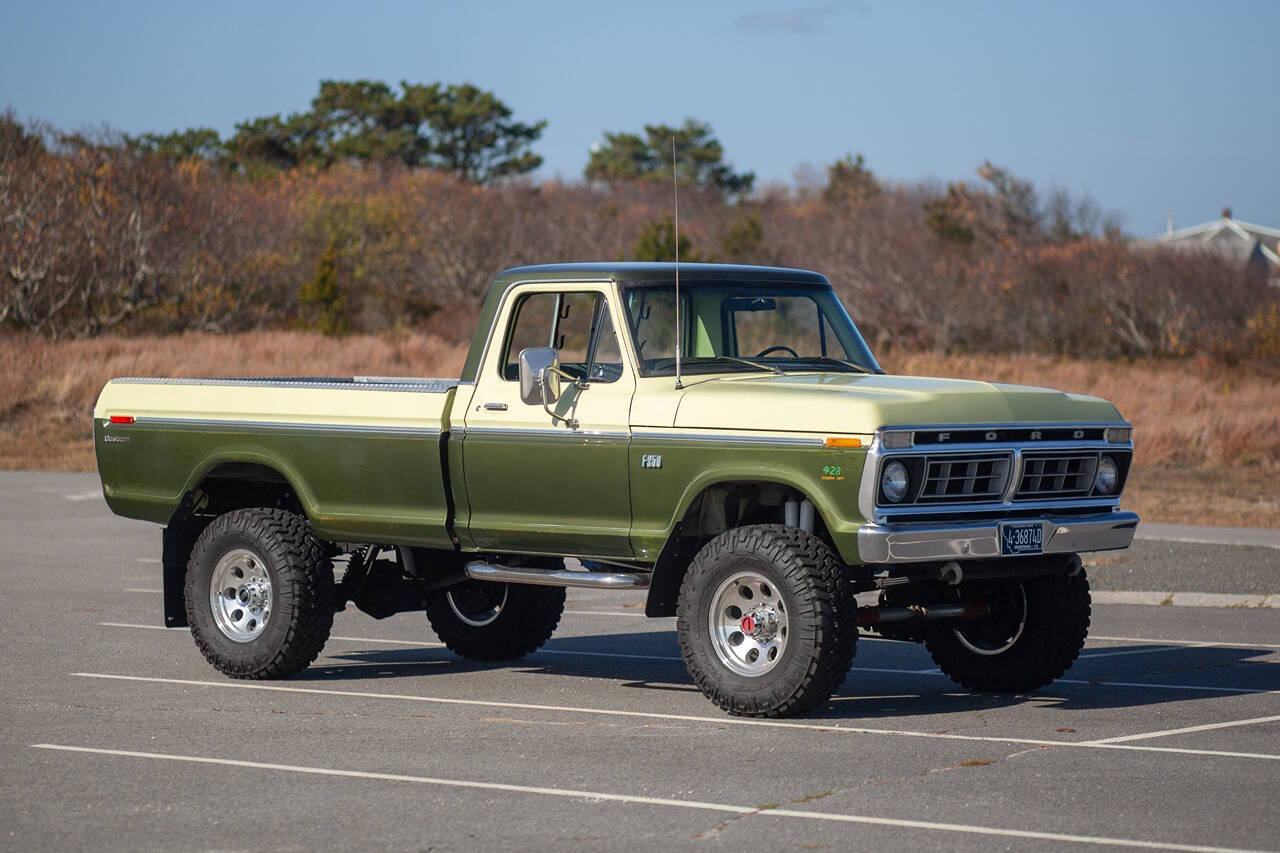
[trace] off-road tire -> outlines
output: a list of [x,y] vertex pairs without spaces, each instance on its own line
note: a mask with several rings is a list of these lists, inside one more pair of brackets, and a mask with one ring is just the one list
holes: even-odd
[[1086,640],[1090,623],[1091,603],[1088,580],[1081,568],[1076,574],[1052,575],[1001,582],[1022,584],[1026,597],[1027,615],[1022,634],[1009,649],[994,655],[978,654],[966,647],[956,634],[954,624],[938,623],[930,625],[926,634],[925,644],[938,667],[956,683],[976,692],[1019,693],[1036,690],[1061,677],[1075,661]]
[[[498,616],[487,624],[479,626],[469,624],[461,619],[451,606],[445,590],[438,590],[428,601],[426,614],[432,629],[449,650],[462,657],[472,660],[490,662],[515,660],[532,653],[542,646],[554,633],[565,606],[566,590],[562,587],[480,581],[469,581],[496,589],[506,586],[506,597]],[[556,561],[557,565],[548,567],[563,568],[563,561]]]
[[[202,654],[218,671],[237,679],[272,679],[288,677],[306,669],[319,655],[331,631],[334,609],[334,579],[328,546],[315,536],[306,518],[278,508],[239,509],[220,516],[205,528],[192,549],[185,580],[185,605],[191,632]],[[210,603],[211,574],[222,555],[235,548],[249,549],[261,557],[272,583],[272,609],[259,637],[243,644],[226,638],[216,625]]]
[[[677,634],[683,656],[693,681],[712,702],[732,715],[756,717],[784,717],[804,713],[826,702],[848,674],[855,651],[857,635],[855,602],[842,565],[822,540],[800,529],[773,524],[744,526],[724,533],[708,542],[693,559],[682,581],[677,608]],[[747,570],[770,580],[786,604],[789,630],[786,648],[776,666],[761,676],[743,676],[728,668],[714,652],[708,620],[715,590],[728,578]]]

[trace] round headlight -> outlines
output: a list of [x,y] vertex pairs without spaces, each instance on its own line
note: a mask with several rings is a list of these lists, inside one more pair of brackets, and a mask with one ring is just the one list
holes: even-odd
[[893,503],[901,502],[907,494],[909,479],[906,467],[900,461],[892,461],[887,464],[882,471],[881,488],[886,498]]
[[1099,463],[1095,484],[1098,491],[1103,494],[1111,494],[1115,489],[1118,482],[1118,469],[1114,460],[1109,456],[1102,456]]

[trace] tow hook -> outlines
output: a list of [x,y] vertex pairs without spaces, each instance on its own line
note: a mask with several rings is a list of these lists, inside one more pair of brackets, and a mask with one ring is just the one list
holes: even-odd
[[960,564],[956,561],[950,561],[942,566],[939,570],[939,579],[952,586],[958,586],[963,580],[964,572]]

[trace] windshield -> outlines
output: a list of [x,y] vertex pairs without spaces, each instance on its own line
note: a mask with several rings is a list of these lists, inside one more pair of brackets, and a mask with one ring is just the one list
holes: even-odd
[[[882,372],[850,318],[830,288],[814,285],[721,282],[681,284],[682,373],[769,371],[773,373],[816,370],[858,373]],[[643,376],[675,375],[675,292],[674,283],[631,285],[623,291],[632,336]]]

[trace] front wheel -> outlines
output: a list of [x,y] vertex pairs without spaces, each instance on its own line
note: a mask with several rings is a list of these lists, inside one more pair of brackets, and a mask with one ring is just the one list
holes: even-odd
[[966,591],[968,597],[987,601],[989,613],[984,619],[930,625],[924,643],[940,669],[955,682],[976,692],[1027,692],[1043,687],[1062,676],[1076,659],[1087,637],[1091,608],[1087,576],[1081,568],[1076,573],[999,581],[983,582]]
[[825,702],[839,686],[851,666],[857,634],[851,597],[838,561],[822,540],[801,530],[779,525],[753,525],[728,531],[706,544],[690,565],[683,580],[677,607],[678,640],[691,677],[708,698],[732,715],[778,717],[803,713]]
[[234,678],[263,679],[287,677],[303,670],[317,657],[329,636],[334,612],[334,582],[331,562],[325,545],[315,536],[305,518],[278,508],[234,510],[213,520],[196,541],[189,560],[185,584],[186,612],[194,639],[206,659],[221,672]]

